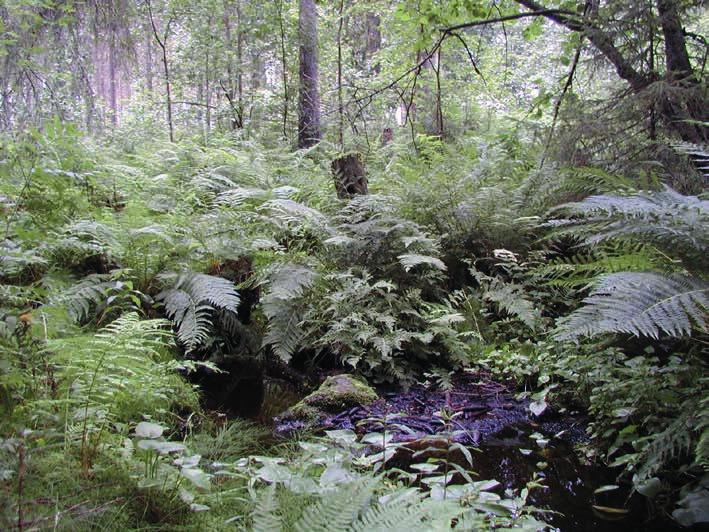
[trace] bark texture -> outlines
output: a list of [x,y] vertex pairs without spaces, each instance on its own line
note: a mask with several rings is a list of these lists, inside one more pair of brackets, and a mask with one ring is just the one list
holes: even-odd
[[359,194],[363,195],[368,194],[368,182],[366,176],[366,170],[361,153],[351,153],[342,156],[334,160],[331,164],[331,168],[333,175],[337,194],[340,199],[347,199]]
[[317,23],[317,12],[314,0],[300,0],[299,23],[300,58],[299,75],[300,84],[299,93],[298,148],[304,148],[311,147],[319,142],[322,137],[320,126],[320,101],[318,83]]

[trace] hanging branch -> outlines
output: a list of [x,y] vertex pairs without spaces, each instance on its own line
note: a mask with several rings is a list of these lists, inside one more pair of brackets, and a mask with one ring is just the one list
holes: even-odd
[[167,121],[168,121],[169,135],[170,142],[174,142],[174,132],[172,112],[171,87],[167,54],[167,40],[169,36],[170,27],[173,20],[170,16],[166,24],[164,34],[162,39],[159,35],[152,11],[151,0],[146,0],[151,26],[156,40],[162,52],[162,58],[164,70],[166,93]]
[[464,38],[459,33],[453,32],[449,32],[449,35],[458,39],[461,43],[466,51],[475,72],[482,80],[485,85],[488,85],[474,58],[473,54]]
[[578,65],[582,50],[583,45],[582,41],[577,48],[573,59],[572,64],[562,91],[559,97],[555,103],[554,108],[552,123],[548,134],[540,164],[540,169],[542,168],[546,159],[548,149],[551,143],[557,122],[561,104],[566,94],[573,84],[573,79]]

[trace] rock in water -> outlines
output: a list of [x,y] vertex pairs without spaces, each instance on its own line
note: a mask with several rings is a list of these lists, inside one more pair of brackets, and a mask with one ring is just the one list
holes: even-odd
[[328,377],[319,388],[281,415],[276,418],[277,431],[282,432],[289,432],[293,430],[301,430],[314,427],[319,420],[329,415],[353,407],[371,404],[378,399],[377,393],[367,384],[361,380],[349,374],[341,374]]

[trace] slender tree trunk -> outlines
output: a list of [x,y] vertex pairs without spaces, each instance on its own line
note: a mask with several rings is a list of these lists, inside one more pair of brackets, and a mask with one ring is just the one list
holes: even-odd
[[211,96],[210,73],[210,60],[209,51],[207,50],[205,57],[204,86],[205,115],[205,131],[207,135],[210,133],[211,127]]
[[339,19],[337,35],[337,76],[338,98],[338,138],[341,151],[344,151],[344,116],[343,97],[342,74],[342,40],[344,0],[340,0],[339,9]]
[[244,36],[244,26],[240,0],[237,0],[236,7],[238,27],[237,34],[237,65],[238,69],[237,74],[237,99],[238,121],[238,126],[240,129],[244,127],[244,115],[243,92],[243,58]]
[[118,124],[117,84],[117,69],[116,32],[115,23],[111,22],[108,29],[109,33],[109,46],[108,50],[109,60],[109,104],[111,111],[111,122],[114,127]]
[[282,69],[283,97],[282,130],[284,139],[288,139],[287,129],[289,102],[288,77],[287,55],[286,48],[286,37],[283,19],[283,0],[278,0],[278,5],[277,3],[280,38],[280,46]]
[[442,45],[438,48],[436,64],[434,69],[436,84],[436,94],[435,117],[437,135],[442,137],[444,133],[442,102],[441,73],[442,66],[441,63]]
[[146,24],[145,32],[144,55],[144,59],[146,82],[146,87],[149,93],[153,93],[153,66],[152,43],[152,31],[149,25]]
[[300,0],[299,23],[300,58],[299,75],[300,86],[299,91],[299,109],[298,148],[306,148],[316,144],[321,140],[320,119],[320,102],[318,84],[317,24],[317,12],[314,0]]
[[[380,17],[376,14],[369,12],[366,15],[366,20],[365,24],[366,28],[365,59],[371,61],[373,56],[381,47]],[[376,75],[380,72],[380,65],[378,62],[369,66]]]

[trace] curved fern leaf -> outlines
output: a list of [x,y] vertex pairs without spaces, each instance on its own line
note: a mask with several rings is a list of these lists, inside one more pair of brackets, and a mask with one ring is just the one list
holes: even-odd
[[77,322],[82,323],[88,321],[91,316],[91,310],[101,303],[105,299],[107,291],[116,284],[109,275],[103,274],[93,274],[86,277],[60,295],[58,299],[62,300],[68,311],[71,318]]
[[447,268],[443,261],[436,257],[416,254],[401,254],[397,258],[404,268],[406,272],[419,265],[424,265],[431,266],[444,272]]
[[363,510],[367,508],[374,493],[374,489],[377,483],[370,478],[340,487],[337,491],[322,498],[315,504],[308,507],[299,520],[295,523],[294,530],[298,532],[328,532],[336,530],[348,530],[350,526],[358,517]]
[[177,327],[177,338],[186,348],[188,352],[193,350],[207,339],[212,329],[213,321],[213,309],[220,309],[235,313],[237,309],[240,299],[231,281],[221,278],[199,273],[188,272],[179,276],[173,288],[166,289],[159,294],[156,299],[164,302],[166,313]]
[[554,210],[568,213],[572,218],[552,220],[547,225],[557,228],[556,234],[570,234],[580,236],[590,245],[611,239],[630,238],[642,238],[676,252],[691,251],[706,252],[709,248],[709,201],[693,196],[687,196],[680,194],[668,187],[661,191],[643,192],[625,196],[604,195],[592,196],[580,202],[568,203]]
[[268,320],[268,330],[263,340],[263,346],[271,346],[275,354],[286,363],[299,346],[306,333],[300,325],[302,310],[299,304],[299,298],[304,294],[305,290],[315,282],[318,273],[306,266],[295,264],[285,264],[272,271],[269,280],[269,289],[262,299],[262,309]]
[[604,276],[588,298],[584,299],[583,306],[561,321],[555,336],[560,340],[576,339],[582,336],[590,336],[606,333],[626,333],[658,339],[661,333],[675,337],[690,335],[693,328],[707,332],[706,315],[709,305],[709,284],[696,278],[678,275],[667,276],[648,272],[623,272]]
[[275,483],[265,489],[263,495],[259,497],[252,514],[252,532],[280,532],[283,528],[281,519],[276,513],[279,507],[275,494]]

